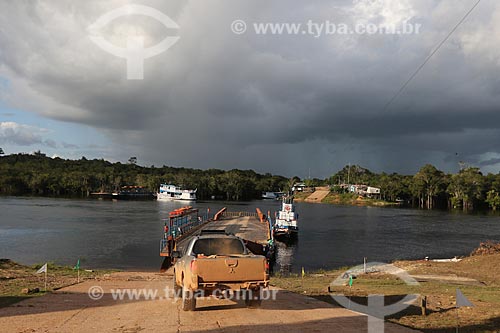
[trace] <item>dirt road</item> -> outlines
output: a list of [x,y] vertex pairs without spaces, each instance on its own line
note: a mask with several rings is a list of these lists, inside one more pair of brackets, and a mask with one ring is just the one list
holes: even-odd
[[330,192],[329,187],[317,187],[315,191],[304,200],[306,202],[316,202],[320,203],[329,193]]
[[[324,332],[367,332],[367,317],[342,308],[337,308],[318,300],[277,289],[276,300],[264,301],[260,309],[247,309],[241,301],[237,302],[212,298],[199,299],[196,312],[184,312],[180,310],[180,302],[165,296],[165,286],[172,292],[171,274],[122,272],[113,274],[99,280],[90,280],[52,293],[41,297],[37,297],[0,309],[0,332],[150,332],[154,331],[171,332],[301,332],[309,331]],[[125,289],[150,290],[157,293],[152,300],[145,300],[144,295],[137,300],[114,300],[110,290]],[[416,332],[409,329],[387,323],[385,332]],[[102,298],[92,301],[87,291],[94,286],[94,296],[99,296],[99,287],[104,291]]]

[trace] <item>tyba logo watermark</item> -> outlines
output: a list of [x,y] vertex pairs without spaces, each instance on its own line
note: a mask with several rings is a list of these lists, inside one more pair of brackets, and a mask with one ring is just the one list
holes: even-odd
[[[397,302],[389,305],[384,305],[384,295],[368,295],[368,304],[364,305],[353,302],[343,294],[329,293],[333,299],[343,307],[359,312],[364,313],[368,315],[368,333],[384,332],[384,317],[397,313],[405,309],[415,302],[419,298],[419,294],[409,294],[405,296]],[[365,265],[360,265],[352,268],[346,271],[334,280],[330,285],[332,287],[345,286],[347,282],[351,286],[353,277],[366,272],[375,272],[388,274],[396,276],[408,285],[413,286],[420,284],[404,270],[391,264],[376,262],[372,262]]]
[[99,30],[112,21],[123,16],[134,15],[142,15],[153,18],[163,24],[166,28],[173,29],[179,29],[177,23],[163,13],[151,7],[140,5],[127,5],[108,12],[100,17],[92,24],[88,27],[89,37],[95,44],[105,51],[118,57],[125,58],[127,62],[127,79],[132,80],[142,80],[144,77],[144,60],[162,53],[175,44],[181,38],[178,36],[168,36],[159,43],[148,48],[144,48],[144,36],[127,36],[126,48],[121,48],[111,44],[104,37],[99,34]]

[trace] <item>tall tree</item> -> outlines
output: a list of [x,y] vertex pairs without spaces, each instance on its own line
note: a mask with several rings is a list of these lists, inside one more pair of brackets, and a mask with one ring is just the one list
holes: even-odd
[[492,189],[493,190],[491,190],[487,192],[487,197],[485,201],[487,203],[488,203],[491,208],[495,211],[499,208],[500,208],[500,197],[499,193]]
[[444,173],[433,166],[429,164],[424,166],[415,174],[414,179],[415,186],[416,191],[420,197],[420,206],[423,208],[431,209],[434,207],[434,203],[436,196],[444,191]]
[[452,175],[450,183],[447,190],[451,197],[451,203],[454,208],[462,207],[465,210],[474,209],[474,202],[481,199],[483,187],[483,177],[479,169],[474,167],[469,167],[462,170],[457,174]]
[[374,174],[369,170],[360,166],[356,165],[348,165],[331,177],[330,176],[329,184],[336,184],[340,181],[341,183],[358,184],[363,184],[370,183],[373,179]]

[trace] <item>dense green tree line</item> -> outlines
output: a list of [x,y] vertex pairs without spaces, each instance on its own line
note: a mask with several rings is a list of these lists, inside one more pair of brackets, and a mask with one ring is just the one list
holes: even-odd
[[446,174],[429,164],[424,166],[414,175],[401,175],[396,173],[390,174],[383,173],[377,174],[359,166],[347,166],[328,179],[331,186],[341,183],[364,184],[380,188],[382,198],[389,201],[401,200],[416,206],[429,209],[436,208],[461,208],[465,210],[490,207],[495,210],[500,208],[500,173],[483,175],[478,168],[472,167],[464,168],[455,174]]
[[145,167],[139,166],[129,160],[127,164],[109,162],[101,159],[87,160],[84,156],[79,160],[69,160],[47,157],[42,153],[38,152],[33,154],[14,154],[0,157],[0,194],[13,195],[22,195],[26,194],[58,196],[79,196],[84,197],[93,192],[108,192],[116,190],[123,186],[132,185],[143,186],[154,192],[158,190],[160,183],[170,183],[181,185],[185,188],[198,189],[197,196],[202,199],[214,196],[221,199],[230,200],[246,200],[260,198],[262,191],[272,191],[287,190],[289,182],[288,178],[269,174],[262,175],[250,170],[234,170],[226,171],[214,169],[205,170],[168,167]]

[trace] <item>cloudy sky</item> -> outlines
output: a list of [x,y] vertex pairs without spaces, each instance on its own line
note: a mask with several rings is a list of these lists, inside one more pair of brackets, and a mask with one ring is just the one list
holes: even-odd
[[[459,161],[481,167],[483,171],[498,173],[500,167],[500,1],[483,0],[393,102],[385,107],[404,83],[478,0],[411,0],[271,1],[57,1],[16,1],[0,0],[0,145],[6,153],[29,152],[40,149],[49,156],[103,158],[113,161],[125,161],[131,156],[137,156],[139,164],[231,169],[240,168],[288,175],[326,177],[348,163],[355,163],[377,171],[412,173],[425,163],[431,163],[448,172],[457,171]],[[127,80],[127,60],[104,51],[89,38],[97,33],[113,46],[124,50],[128,41],[143,37],[145,49],[154,46],[167,37],[178,36],[178,41],[164,52],[144,61],[143,80]],[[419,33],[408,34],[324,33],[320,35],[304,30],[308,22],[351,26],[372,24],[401,27],[405,24],[420,25]],[[167,27],[156,19],[129,10],[129,15],[115,18],[96,32],[88,27],[103,15],[127,4],[145,5],[166,15],[178,25]],[[298,33],[260,34],[255,31],[255,23],[302,24]],[[231,30],[234,20],[244,20],[248,29],[239,35]]]

